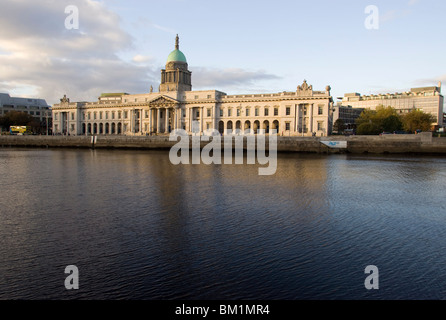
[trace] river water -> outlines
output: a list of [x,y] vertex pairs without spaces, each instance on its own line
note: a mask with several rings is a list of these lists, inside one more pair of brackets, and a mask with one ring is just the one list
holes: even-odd
[[[258,176],[258,165],[171,165],[168,153],[163,151],[9,149],[0,149],[0,299],[205,299],[305,300],[310,299],[444,299],[446,295],[446,157],[402,156],[279,154],[276,175]],[[74,265],[79,269],[79,290],[65,289],[65,266]],[[365,268],[371,264],[379,269],[378,290],[367,290]]]

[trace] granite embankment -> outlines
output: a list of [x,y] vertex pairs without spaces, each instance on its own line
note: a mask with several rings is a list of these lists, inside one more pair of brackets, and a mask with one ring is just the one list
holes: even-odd
[[[394,135],[372,136],[349,136],[313,137],[309,138],[299,137],[278,137],[277,142],[277,151],[282,152],[336,153],[364,153],[381,154],[385,153],[396,154],[408,153],[423,154],[446,154],[446,138],[441,138],[433,137],[431,133],[423,133],[416,135]],[[4,135],[0,137],[0,147],[15,147],[74,148],[135,149],[170,149],[176,142],[169,141],[169,136],[97,136],[94,144],[91,136],[12,136]],[[347,148],[337,149],[333,149],[328,147],[322,143],[327,141],[336,142],[343,141],[347,141]],[[201,147],[206,146],[208,142],[201,141]],[[247,140],[245,136],[244,141],[244,148],[247,148]],[[266,140],[267,149],[269,139],[267,135]]]

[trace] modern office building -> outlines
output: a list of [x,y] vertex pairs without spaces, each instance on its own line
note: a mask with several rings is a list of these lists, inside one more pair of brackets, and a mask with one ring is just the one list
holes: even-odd
[[389,94],[367,95],[363,96],[358,93],[345,94],[345,95],[342,101],[342,106],[349,106],[355,108],[360,108],[364,109],[369,108],[372,110],[381,105],[386,107],[390,106],[396,109],[399,113],[404,114],[416,109],[421,110],[426,113],[430,113],[434,116],[435,120],[434,126],[438,128],[444,126],[443,117],[443,112],[444,98],[441,92],[441,82],[438,86],[417,88],[413,88],[409,92]]
[[13,97],[6,93],[0,93],[0,116],[3,116],[9,112],[14,111],[27,113],[38,120],[43,128],[48,122],[51,127],[51,121],[52,115],[51,108],[44,99]]
[[364,109],[362,108],[354,108],[351,106],[342,106],[342,104],[338,103],[333,109],[333,125],[339,119],[341,119],[345,125],[346,129],[355,129],[356,127],[356,119],[360,116]]

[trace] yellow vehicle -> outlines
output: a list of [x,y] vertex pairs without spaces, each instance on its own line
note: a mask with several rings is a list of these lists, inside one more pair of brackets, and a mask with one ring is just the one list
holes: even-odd
[[10,126],[10,134],[13,135],[21,135],[32,134],[32,131],[30,126]]

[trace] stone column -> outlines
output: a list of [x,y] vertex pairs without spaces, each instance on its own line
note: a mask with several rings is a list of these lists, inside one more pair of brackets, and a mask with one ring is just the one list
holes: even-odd
[[149,121],[148,128],[148,133],[150,134],[152,130],[152,111],[150,108],[148,111],[148,118],[149,116],[148,123]]
[[140,134],[144,133],[143,132],[144,126],[143,128],[144,123],[143,122],[145,114],[144,115],[145,111],[144,109],[140,109]]
[[150,113],[151,115],[151,132],[153,133],[155,128],[156,122],[156,109],[154,108],[152,108]]
[[173,130],[176,130],[177,129],[178,113],[178,109],[176,108],[173,109],[174,115],[174,123]]
[[193,108],[191,108],[193,107],[189,108],[189,133],[192,133],[192,129],[193,113]]
[[157,124],[156,133],[160,133],[160,125],[161,121],[160,116],[160,109],[158,108],[156,109],[157,119]]
[[203,120],[204,116],[203,111],[204,113],[204,107],[201,107],[200,120],[200,133],[203,133],[204,129],[203,131],[204,128],[203,127]]
[[314,112],[313,108],[314,110],[314,104],[310,104],[310,112],[309,125],[310,129],[309,127],[311,133],[313,133],[313,121],[314,119],[313,118]]
[[167,106],[165,109],[165,133],[169,133],[169,109]]

